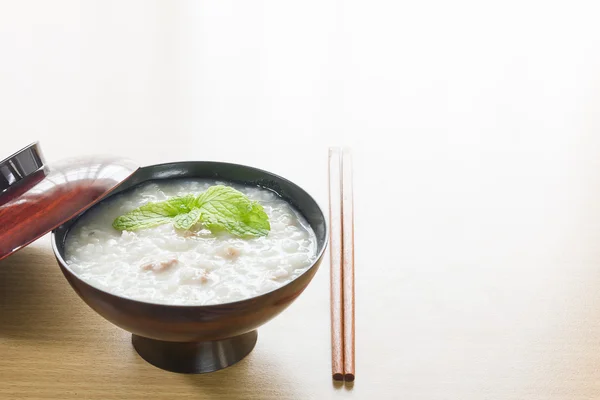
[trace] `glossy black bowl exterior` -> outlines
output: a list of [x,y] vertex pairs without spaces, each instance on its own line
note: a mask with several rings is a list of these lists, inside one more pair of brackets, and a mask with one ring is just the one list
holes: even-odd
[[52,245],[61,270],[73,288],[86,303],[103,317],[118,326],[136,335],[163,341],[186,342],[213,341],[240,335],[254,330],[281,312],[295,300],[307,286],[315,274],[322,259],[328,240],[328,236],[325,216],[315,200],[302,189],[290,181],[268,172],[255,168],[234,164],[215,162],[178,162],[145,167],[140,169],[121,185],[110,197],[114,196],[143,182],[154,180],[185,178],[202,178],[223,180],[261,186],[272,189],[302,213],[316,234],[317,242],[317,258],[313,265],[299,277],[282,287],[259,296],[236,302],[205,306],[183,306],[156,304],[138,301],[118,296],[93,287],[76,276],[69,268],[64,260],[64,244],[70,228],[76,221],[78,217],[74,218],[52,232]]

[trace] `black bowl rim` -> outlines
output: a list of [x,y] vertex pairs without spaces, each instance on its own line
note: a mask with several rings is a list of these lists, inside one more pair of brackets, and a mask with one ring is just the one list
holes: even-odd
[[[86,285],[109,296],[115,297],[127,302],[135,304],[156,306],[175,309],[183,308],[188,309],[194,308],[208,310],[213,307],[232,306],[240,305],[260,299],[282,290],[296,281],[313,269],[319,265],[329,243],[329,230],[327,218],[318,202],[307,192],[301,187],[288,179],[274,173],[258,168],[246,165],[234,163],[215,161],[178,161],[156,164],[154,164],[139,168],[135,173],[142,171],[149,168],[167,167],[185,163],[206,163],[221,164],[225,166],[247,168],[259,173],[266,174],[296,187],[306,194],[310,200],[314,202],[318,209],[325,228],[325,232],[324,243],[320,251],[317,253],[312,265],[291,281],[277,288],[259,295],[231,302],[206,305],[200,305],[168,304],[137,300],[112,293],[86,282],[73,272],[60,253],[58,249],[56,238],[56,231],[62,224],[51,232],[51,243],[54,254],[61,266],[67,270],[73,278]],[[117,189],[134,175],[132,175],[117,186],[106,196],[89,208],[83,211],[74,217],[76,219],[80,218],[87,211],[103,201],[119,193],[114,193]],[[139,183],[139,184],[126,189],[127,190],[139,185],[151,181],[147,180]],[[67,230],[65,237],[69,234]]]

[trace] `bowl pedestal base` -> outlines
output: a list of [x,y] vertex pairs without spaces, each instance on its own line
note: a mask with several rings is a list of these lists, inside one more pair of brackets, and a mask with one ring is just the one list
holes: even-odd
[[199,342],[171,342],[152,339],[132,334],[132,343],[135,349],[142,358],[154,366],[168,371],[180,373],[206,373],[219,370],[235,364],[251,352],[257,342],[257,331],[255,330],[244,334],[222,340]]

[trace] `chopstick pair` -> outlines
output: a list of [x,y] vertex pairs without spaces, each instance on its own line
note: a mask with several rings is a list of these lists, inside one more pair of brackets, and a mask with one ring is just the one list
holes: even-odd
[[330,219],[331,309],[332,372],[332,378],[336,380],[355,381],[355,349],[354,274],[354,236],[352,170],[352,162],[350,149],[329,148],[329,203]]

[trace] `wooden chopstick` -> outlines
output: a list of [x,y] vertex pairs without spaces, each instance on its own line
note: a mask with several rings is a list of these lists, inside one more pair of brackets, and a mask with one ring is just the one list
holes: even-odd
[[349,381],[354,381],[355,377],[355,311],[354,258],[354,234],[353,201],[353,190],[352,157],[349,149],[343,149],[342,163],[342,260],[343,268],[342,272],[343,322],[344,342],[343,340],[344,353],[343,357],[344,361],[344,380]]
[[330,273],[331,317],[332,374],[332,378],[339,381],[344,379],[344,362],[343,355],[344,347],[343,324],[343,314],[342,309],[343,305],[342,286],[342,200],[341,196],[342,188],[341,164],[342,160],[342,155],[339,148],[329,148],[329,209],[330,235],[330,261],[331,269]]
[[350,149],[329,148],[329,189],[330,241],[331,281],[330,285],[331,297],[331,332],[332,354],[332,379],[337,380],[355,381],[355,307],[354,266],[354,235],[352,159]]

